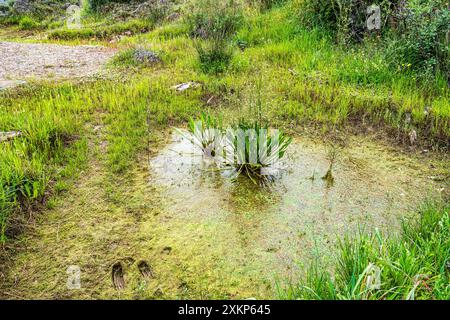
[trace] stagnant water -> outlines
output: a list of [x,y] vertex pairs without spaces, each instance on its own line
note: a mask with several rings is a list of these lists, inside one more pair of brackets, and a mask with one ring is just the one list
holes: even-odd
[[[157,156],[150,161],[151,184],[159,186],[166,201],[164,205],[167,213],[161,220],[161,230],[153,230],[160,242],[176,248],[181,262],[193,271],[203,270],[208,294],[219,292],[227,297],[240,297],[264,295],[266,289],[278,279],[294,279],[300,275],[304,265],[312,256],[318,256],[326,260],[331,257],[337,237],[347,234],[354,235],[360,230],[370,231],[376,228],[393,233],[398,229],[400,218],[414,211],[418,204],[438,188],[425,174],[423,168],[409,159],[396,155],[382,147],[367,143],[352,143],[338,151],[333,168],[334,184],[321,179],[327,172],[330,163],[326,146],[307,139],[296,138],[289,147],[283,165],[284,169],[280,177],[267,186],[261,187],[244,178],[233,180],[221,172],[181,135],[174,134],[171,143],[164,147]],[[186,279],[193,279],[201,275],[185,275]]]

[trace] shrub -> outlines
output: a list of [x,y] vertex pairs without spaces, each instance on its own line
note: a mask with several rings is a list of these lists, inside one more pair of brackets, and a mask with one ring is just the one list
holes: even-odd
[[190,35],[196,39],[195,46],[199,55],[200,66],[203,71],[209,73],[217,73],[222,72],[227,68],[232,56],[232,50],[229,42],[243,22],[242,6],[240,2],[235,0],[228,0],[218,3],[213,0],[198,0],[188,9],[189,13],[185,19],[189,27]]
[[96,14],[101,15],[107,15],[113,19],[126,20],[134,18],[145,18],[155,22],[159,21],[167,16],[172,8],[173,8],[174,0],[139,0],[141,1],[133,0],[135,1],[120,0],[114,1],[106,0],[100,1],[92,1],[87,5],[87,9]]
[[13,15],[15,16],[0,16],[0,25],[5,26],[7,26],[18,25],[20,21],[21,17],[17,16]]
[[205,43],[197,42],[195,45],[199,57],[200,67],[201,70],[206,73],[216,74],[224,72],[227,68],[232,58],[233,54],[233,48],[228,44],[223,42],[219,42]]
[[40,25],[39,23],[32,18],[28,16],[24,16],[26,17],[21,18],[19,22],[19,29],[24,30],[30,30],[38,28]]
[[241,2],[234,0],[225,0],[218,3],[214,0],[196,0],[188,9],[188,14],[186,17],[186,21],[189,26],[191,36],[218,41],[227,40],[236,33],[243,21],[242,6]]
[[424,77],[429,78],[439,72],[445,75],[449,73],[450,58],[448,44],[448,28],[450,24],[450,16],[446,1],[438,0],[427,1],[411,0],[402,12],[398,14],[398,18],[402,23],[398,27],[393,37],[389,38],[387,44],[389,61],[394,67],[402,69],[410,67],[418,71]]
[[[347,43],[353,41],[358,41],[362,40],[367,30],[366,26],[368,17],[367,10],[373,3],[371,0],[309,0],[300,2],[300,18],[305,25],[324,28],[334,34],[340,43]],[[397,10],[397,1],[393,0],[383,0],[379,4],[382,16],[386,17],[391,16],[393,11]],[[386,19],[382,19],[381,30],[384,30],[390,20]]]
[[[450,21],[446,0],[412,0],[406,1],[384,0],[379,3],[381,14],[381,29],[377,34],[383,36],[385,40],[381,42],[387,54],[387,58],[396,69],[410,68],[418,71],[420,75],[428,78],[438,72],[446,75],[450,64],[448,49],[448,28]],[[300,2],[300,19],[304,25],[311,27],[318,27],[327,30],[334,35],[338,43],[345,44],[362,41],[367,35],[371,34],[366,25],[368,16],[367,9],[373,2],[369,0],[309,0]]]

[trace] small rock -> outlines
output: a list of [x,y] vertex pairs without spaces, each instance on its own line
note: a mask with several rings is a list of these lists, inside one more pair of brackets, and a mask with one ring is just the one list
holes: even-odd
[[9,8],[7,3],[6,0],[0,0],[0,17],[3,17],[9,15]]
[[182,83],[174,86],[171,88],[175,89],[180,92],[184,91],[190,88],[195,88],[199,86],[200,86],[200,84],[196,82],[190,81],[188,82]]
[[173,13],[168,16],[167,16],[166,20],[171,22],[176,20],[180,18],[181,15],[178,13],[175,12]]
[[13,131],[9,132],[0,132],[0,142],[7,141],[19,136],[21,136],[22,133],[19,131]]
[[26,83],[26,81],[20,80],[0,80],[0,91],[6,89],[12,88]]
[[134,56],[135,60],[141,63],[150,64],[152,64],[157,63],[161,61],[158,55],[154,52],[150,50],[142,49],[137,49],[134,54]]
[[16,0],[13,5],[13,10],[20,14],[25,14],[30,13],[33,11],[33,7],[29,0]]

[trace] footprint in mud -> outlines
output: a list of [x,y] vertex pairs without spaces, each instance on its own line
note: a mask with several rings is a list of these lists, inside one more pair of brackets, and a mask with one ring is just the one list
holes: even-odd
[[153,278],[154,276],[152,268],[146,263],[148,262],[141,260],[138,264],[138,268],[141,274],[144,278]]
[[119,261],[112,266],[112,279],[115,289],[120,290],[124,289],[125,288],[125,284],[123,272],[123,268],[121,263]]

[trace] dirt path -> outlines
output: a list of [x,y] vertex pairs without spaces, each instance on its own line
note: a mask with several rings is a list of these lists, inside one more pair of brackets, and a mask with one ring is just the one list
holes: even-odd
[[97,46],[67,46],[51,44],[39,44],[7,42],[0,42],[0,89],[10,87],[20,83],[20,81],[31,79],[47,80],[80,78],[94,75],[99,72],[105,64],[115,53],[115,49]]

